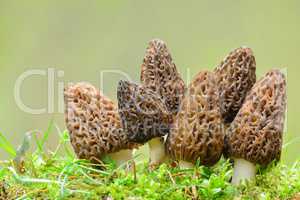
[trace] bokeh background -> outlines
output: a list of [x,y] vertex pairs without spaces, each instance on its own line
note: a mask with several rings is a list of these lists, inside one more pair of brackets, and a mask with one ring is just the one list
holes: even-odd
[[[284,1],[261,1],[257,0],[247,1],[195,1],[161,1],[157,0],[149,1],[142,0],[118,1],[91,0],[87,1],[63,1],[59,0],[37,1],[22,1],[0,0],[0,131],[16,146],[21,142],[25,132],[36,129],[45,131],[52,118],[60,129],[65,129],[63,115],[58,109],[60,93],[59,85],[63,83],[82,81],[88,81],[102,88],[105,94],[115,100],[117,81],[126,78],[119,73],[106,73],[102,80],[100,75],[103,70],[118,70],[124,72],[134,81],[138,81],[141,63],[148,41],[153,38],[160,38],[166,41],[178,68],[186,81],[201,70],[214,68],[230,50],[243,45],[251,47],[255,53],[257,64],[257,74],[259,78],[273,67],[285,69],[288,77],[288,106],[287,125],[284,137],[284,143],[290,143],[283,151],[283,162],[290,164],[300,157],[300,142],[299,138],[300,124],[298,120],[300,112],[300,80],[299,76],[300,68],[299,54],[300,50],[300,1],[296,0]],[[55,101],[54,112],[36,115],[24,112],[17,106],[14,96],[14,88],[17,78],[26,71],[33,69],[46,70],[52,67],[56,72],[63,71],[59,76],[55,75],[54,83]],[[25,104],[34,108],[47,107],[47,76],[33,76],[22,83],[21,94],[22,100]],[[53,129],[48,143],[49,149],[57,145],[58,134]],[[5,153],[0,150],[0,159],[6,157]]]

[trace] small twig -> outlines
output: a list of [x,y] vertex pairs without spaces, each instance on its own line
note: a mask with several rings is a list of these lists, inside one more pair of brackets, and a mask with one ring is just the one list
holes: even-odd
[[[193,198],[191,199],[195,200],[199,200],[197,189],[195,184],[194,186],[193,184],[192,188],[192,192]],[[196,169],[193,176],[193,179],[198,179],[199,178]]]
[[199,200],[198,195],[198,193],[195,185],[193,185],[192,188],[192,192],[193,198],[191,199],[195,200]]
[[172,175],[168,169],[167,171],[169,176],[171,181],[172,181],[173,185],[177,185],[176,184],[175,180],[174,180]]
[[92,168],[90,168],[80,164],[75,164],[78,166],[84,169],[94,172],[99,173],[103,175],[109,176],[110,174],[111,173],[100,170]]
[[57,184],[57,185],[61,184],[61,182],[47,179],[43,179],[29,178],[20,177],[17,173],[13,167],[8,167],[8,168],[12,173],[15,179],[20,182],[23,183],[40,183],[53,184]]
[[178,177],[179,175],[179,177],[185,174],[182,172],[178,172],[180,173],[173,174],[173,177]]
[[134,178],[134,183],[137,183],[137,178],[136,169],[136,165],[134,159],[132,162],[132,166]]

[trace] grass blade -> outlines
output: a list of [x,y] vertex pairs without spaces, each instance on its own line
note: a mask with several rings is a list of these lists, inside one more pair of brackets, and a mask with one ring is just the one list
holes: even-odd
[[44,145],[48,139],[53,127],[54,121],[52,118],[51,120],[46,131],[43,136],[40,143],[43,148],[44,146]]
[[0,131],[0,148],[4,149],[11,157],[15,157],[16,155],[16,151],[11,143],[7,140],[5,136]]

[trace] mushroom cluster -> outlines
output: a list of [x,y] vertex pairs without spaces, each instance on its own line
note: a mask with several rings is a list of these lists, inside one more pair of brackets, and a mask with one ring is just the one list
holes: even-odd
[[141,77],[140,84],[121,80],[118,85],[117,92],[118,107],[93,86],[87,83],[81,83],[70,85],[65,89],[65,117],[73,148],[79,158],[88,159],[94,162],[98,162],[107,154],[122,163],[131,158],[131,149],[149,143],[150,166],[155,166],[170,159],[178,163],[181,168],[192,168],[198,161],[202,165],[211,166],[218,162],[222,155],[234,161],[233,184],[239,184],[241,180],[252,179],[255,175],[255,164],[266,166],[271,162],[280,158],[286,106],[286,83],[285,76],[278,70],[270,70],[261,80],[256,81],[256,62],[252,50],[244,46],[231,51],[225,58],[212,72],[204,71],[199,72],[187,87],[179,74],[165,43],[157,38],[149,42],[141,68]]

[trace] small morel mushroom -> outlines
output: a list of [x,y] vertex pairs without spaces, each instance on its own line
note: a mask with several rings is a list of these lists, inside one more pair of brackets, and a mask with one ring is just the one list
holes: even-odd
[[199,73],[190,84],[180,107],[180,110],[176,117],[173,125],[167,139],[167,152],[173,159],[179,161],[179,166],[183,168],[190,168],[195,164],[198,159],[200,159],[200,164],[210,166],[216,163],[221,158],[224,141],[224,134],[220,110],[219,107],[219,99],[215,77],[213,73],[205,71]]
[[234,161],[234,173],[232,181],[233,184],[239,184],[241,180],[247,180],[255,177],[255,165],[258,164],[264,166],[268,165],[271,161],[279,159],[281,154],[282,138],[286,106],[286,83],[284,75],[278,70],[271,70],[253,86],[252,90],[248,94],[242,107],[227,132],[225,143],[227,146],[227,153]]
[[90,160],[95,163],[97,163],[107,155],[116,161],[117,165],[119,165],[131,159],[132,159],[131,150],[134,146],[132,143],[128,142],[127,136],[123,130],[118,112],[116,107],[112,101],[106,97],[102,95],[98,89],[88,83],[78,83],[76,84],[71,84],[65,88],[64,94],[65,102],[65,121],[70,135],[71,143],[75,152],[80,159],[85,159]]
[[166,106],[169,112],[175,116],[177,114],[179,106],[183,97],[185,89],[185,85],[178,72],[176,66],[173,62],[169,51],[166,45],[163,41],[158,39],[154,39],[149,42],[143,62],[141,69],[141,80],[142,84],[151,89],[159,94]]
[[[164,41],[158,39],[154,39],[149,42],[141,67],[141,82],[144,86],[149,88],[159,95],[159,96],[166,107],[167,111],[171,115],[171,119],[170,123],[172,123],[177,113],[183,97],[185,90],[185,84],[177,70],[176,66],[173,61],[170,53]],[[153,147],[157,146],[164,147],[164,139],[160,138],[155,138],[149,142],[150,149],[153,149]],[[164,159],[160,158],[157,162],[160,162]]]
[[220,104],[222,117],[225,123],[231,123],[235,117],[239,110],[248,92],[254,84],[256,80],[256,75],[255,73],[256,69],[256,65],[255,58],[251,49],[244,47],[240,47],[231,52],[220,64],[214,71],[216,75],[217,81],[219,88]]
[[165,157],[165,150],[163,142],[161,141],[163,136],[169,133],[171,117],[166,107],[159,96],[149,88],[126,81],[120,81],[117,92],[119,111],[123,126],[128,136],[129,141],[136,143],[143,144],[149,142],[150,154],[150,165],[154,166],[161,163]]

